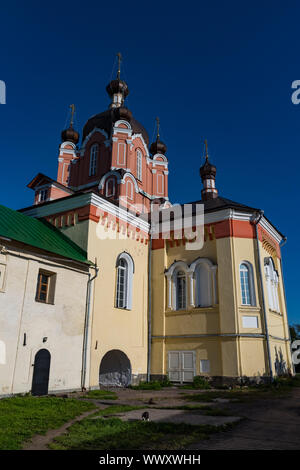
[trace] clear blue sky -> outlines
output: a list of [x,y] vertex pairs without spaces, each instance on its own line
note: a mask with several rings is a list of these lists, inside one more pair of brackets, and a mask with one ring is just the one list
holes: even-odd
[[2,2],[0,36],[0,78],[7,84],[7,105],[0,105],[1,167],[1,203],[13,208],[25,207],[32,204],[34,194],[25,186],[38,171],[56,177],[60,133],[66,123],[69,103],[77,105],[77,127],[79,131],[90,116],[106,109],[109,101],[104,88],[111,78],[116,52],[121,51],[124,57],[124,73],[131,92],[127,104],[137,119],[141,121],[152,137],[155,116],[160,115],[162,138],[168,146],[170,198],[172,202],[187,202],[201,198],[201,184],[199,174],[204,138],[208,139],[210,157],[217,167],[217,186],[221,195],[243,203],[264,209],[267,216],[288,238],[283,255],[290,322],[300,322],[299,305],[299,237],[300,225],[298,220],[299,190],[300,107],[291,103],[291,82],[300,78],[299,46],[300,6],[296,1],[242,1],[128,2],[86,2]]

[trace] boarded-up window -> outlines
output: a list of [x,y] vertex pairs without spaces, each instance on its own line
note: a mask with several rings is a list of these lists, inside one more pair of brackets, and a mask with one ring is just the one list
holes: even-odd
[[258,320],[257,316],[243,316],[242,319],[243,328],[258,328]]
[[160,174],[157,174],[157,190],[158,194],[163,194],[164,192],[164,175]]
[[118,143],[118,148],[117,163],[120,165],[125,165],[126,161],[126,144],[124,143]]

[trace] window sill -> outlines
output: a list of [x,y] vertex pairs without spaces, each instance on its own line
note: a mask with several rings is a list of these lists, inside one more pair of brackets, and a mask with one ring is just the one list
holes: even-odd
[[131,308],[123,307],[119,307],[115,306],[114,308],[118,310],[122,310],[131,311],[132,309]]
[[47,305],[55,305],[54,302],[49,302],[36,299],[35,298],[35,302]]
[[208,313],[217,313],[218,311],[218,305],[213,305],[215,306],[205,307],[192,307],[188,309],[183,309],[177,310],[169,309],[165,310],[165,314],[169,316],[174,315],[179,315],[188,314],[193,315],[191,314]]
[[258,306],[244,305],[240,305],[239,308],[242,311],[247,312],[251,312],[255,313],[260,312],[260,307]]
[[280,312],[269,308],[269,312],[278,316],[282,317],[284,315]]

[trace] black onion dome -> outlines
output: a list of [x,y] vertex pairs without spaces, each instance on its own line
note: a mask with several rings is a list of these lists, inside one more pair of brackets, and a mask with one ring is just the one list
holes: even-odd
[[109,137],[110,137],[113,125],[117,120],[122,119],[128,121],[131,125],[134,134],[142,134],[143,137],[147,146],[149,145],[149,137],[147,132],[143,126],[133,117],[130,110],[124,107],[117,108],[111,108],[101,113],[95,115],[90,118],[86,123],[83,129],[83,141],[87,136],[91,132],[96,128],[102,129],[106,131]]
[[118,79],[114,79],[107,85],[106,90],[110,97],[117,93],[122,93],[124,99],[128,96],[129,92],[129,89],[127,84],[125,81]]
[[158,138],[156,141],[151,144],[150,149],[151,154],[154,155],[158,153],[165,155],[167,150],[167,146],[161,141]]
[[124,107],[118,107],[113,109],[113,118],[114,122],[118,121],[119,120],[124,120],[130,123],[132,119],[132,113],[128,108]]
[[207,158],[204,164],[200,169],[200,175],[202,179],[205,178],[215,178],[217,170],[215,166],[208,161],[208,159]]
[[79,141],[79,134],[78,132],[74,130],[72,126],[69,127],[69,128],[62,131],[61,136],[62,142],[70,141],[76,145]]

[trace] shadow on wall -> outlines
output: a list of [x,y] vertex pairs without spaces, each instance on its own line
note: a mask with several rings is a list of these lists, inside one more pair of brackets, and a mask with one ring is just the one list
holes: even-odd
[[275,371],[278,376],[285,375],[288,373],[288,368],[287,370],[286,362],[283,357],[281,346],[278,351],[276,345],[275,347],[275,360],[274,364],[275,368]]
[[111,350],[105,354],[101,361],[100,365],[99,374],[99,385],[105,386],[126,387],[131,384],[131,365],[129,360],[126,354],[119,350]]

